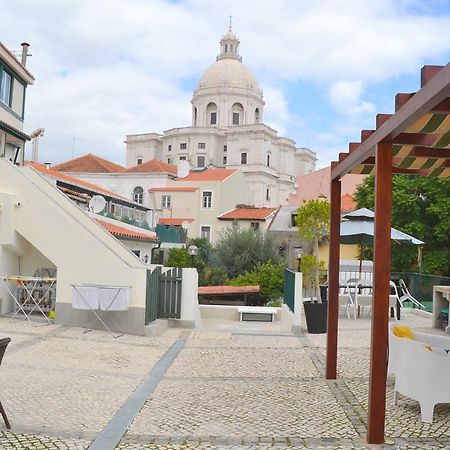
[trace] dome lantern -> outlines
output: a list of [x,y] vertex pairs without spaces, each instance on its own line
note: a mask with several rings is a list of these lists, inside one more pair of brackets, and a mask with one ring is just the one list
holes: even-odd
[[232,16],[230,16],[230,20],[229,27],[228,31],[223,35],[220,41],[220,54],[216,58],[217,61],[223,59],[229,58],[236,59],[242,62],[242,58],[239,54],[239,46],[240,42],[237,36],[233,33],[232,28]]

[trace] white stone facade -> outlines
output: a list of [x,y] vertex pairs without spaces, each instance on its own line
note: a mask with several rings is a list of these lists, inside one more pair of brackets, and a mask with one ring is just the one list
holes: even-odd
[[237,168],[243,172],[247,180],[252,196],[252,204],[259,206],[276,206],[287,203],[288,196],[294,189],[295,177],[315,170],[316,154],[307,148],[297,148],[293,140],[278,136],[277,131],[264,124],[263,119],[264,106],[263,93],[255,77],[243,63],[239,51],[239,40],[230,29],[220,40],[220,52],[215,63],[210,66],[201,77],[192,99],[192,126],[166,130],[163,134],[151,133],[126,136],[126,161],[127,167],[152,159],[158,159],[167,163],[176,164],[181,160],[187,160],[191,167],[222,167]]

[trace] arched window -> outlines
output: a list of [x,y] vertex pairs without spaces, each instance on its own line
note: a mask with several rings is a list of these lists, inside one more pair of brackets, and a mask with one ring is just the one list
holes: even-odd
[[260,115],[259,108],[256,108],[255,111],[255,123],[259,123],[260,119]]
[[143,202],[143,195],[144,191],[142,187],[138,186],[139,187],[134,188],[133,193],[133,201],[137,203],[142,204]]
[[232,107],[232,124],[235,125],[240,125],[241,120],[241,115],[243,112],[243,107],[241,103],[234,103]]
[[217,106],[214,102],[210,102],[207,106],[207,114],[209,118],[209,121],[210,125],[217,125]]
[[194,107],[194,126],[198,125],[197,124],[197,118],[198,112],[196,107]]

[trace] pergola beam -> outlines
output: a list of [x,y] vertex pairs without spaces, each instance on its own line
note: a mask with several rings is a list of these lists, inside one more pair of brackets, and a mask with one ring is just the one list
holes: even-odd
[[450,149],[446,148],[442,148],[417,146],[412,149],[410,156],[418,157],[433,158],[450,158]]
[[392,185],[392,145],[379,143],[376,150],[375,198],[374,249],[374,275],[372,313],[371,342],[368,414],[368,426],[367,443],[372,444],[379,444],[384,442],[385,413],[386,403],[386,390],[388,355],[389,291],[390,267]]
[[[376,145],[381,142],[393,142],[394,139],[425,114],[430,112],[434,108],[450,96],[450,85],[448,81],[450,78],[450,63],[439,70],[435,69],[432,78],[430,72],[426,67],[422,70],[423,78],[427,82],[423,88],[413,96],[393,115],[389,118],[373,133],[364,141],[359,145],[358,149],[353,152],[333,169],[331,173],[331,179],[339,179],[350,171],[354,167],[360,164],[370,156],[374,155]],[[411,144],[421,145],[417,141]]]

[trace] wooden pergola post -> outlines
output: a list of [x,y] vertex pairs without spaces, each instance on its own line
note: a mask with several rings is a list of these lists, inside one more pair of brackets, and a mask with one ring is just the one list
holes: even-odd
[[373,292],[370,367],[370,374],[368,408],[368,426],[367,443],[372,444],[379,444],[384,442],[387,370],[388,358],[388,341],[390,277],[391,220],[392,194],[392,144],[378,143],[376,147],[375,170],[375,225],[374,248],[374,269]]
[[326,355],[326,379],[337,379],[337,351],[338,329],[339,297],[339,271],[340,249],[340,219],[341,181],[337,179],[331,181],[331,188],[330,197],[331,209],[330,232],[329,255],[328,292],[327,340]]

